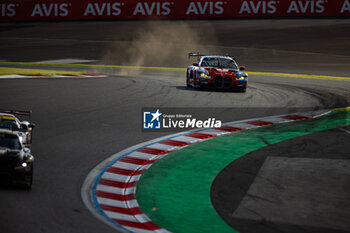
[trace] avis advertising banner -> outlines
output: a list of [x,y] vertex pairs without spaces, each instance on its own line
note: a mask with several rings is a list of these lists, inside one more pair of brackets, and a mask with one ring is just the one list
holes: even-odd
[[42,0],[0,0],[0,20],[5,21],[28,20],[79,20],[102,19],[135,19],[158,18],[184,19],[189,18],[229,18],[274,17],[329,17],[331,16],[350,17],[350,0],[216,0],[211,1],[199,0],[195,1],[183,0],[160,0],[156,1],[124,0],[98,0],[88,1]]

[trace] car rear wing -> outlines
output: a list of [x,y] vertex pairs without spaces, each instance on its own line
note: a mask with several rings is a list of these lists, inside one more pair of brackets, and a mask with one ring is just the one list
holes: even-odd
[[[198,61],[200,60],[200,57],[205,56],[218,56],[216,55],[211,55],[201,54],[198,52],[196,53],[190,53],[188,54],[188,58],[193,57],[197,57]],[[227,54],[224,56],[232,58],[234,60],[235,60],[235,56],[229,55]]]
[[197,53],[190,53],[188,54],[188,58],[192,57],[196,57],[207,56],[204,54],[200,54],[199,52]]
[[190,53],[188,54],[188,58],[195,57],[197,57],[198,62],[200,59],[200,57],[205,56],[207,56],[205,54],[201,54],[198,52],[196,53]]

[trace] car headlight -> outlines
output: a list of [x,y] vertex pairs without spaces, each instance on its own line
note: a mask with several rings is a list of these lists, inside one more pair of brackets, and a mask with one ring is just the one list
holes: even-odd
[[202,73],[204,72],[200,73],[200,77],[203,78],[211,78],[211,76],[210,76],[206,73]]
[[24,162],[19,165],[15,166],[15,170],[19,170],[27,168],[29,165],[27,162]]
[[240,77],[236,77],[235,80],[243,80],[247,77],[242,76]]

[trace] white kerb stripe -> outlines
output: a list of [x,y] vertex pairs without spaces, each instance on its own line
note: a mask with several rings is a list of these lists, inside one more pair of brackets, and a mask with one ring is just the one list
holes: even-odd
[[136,151],[134,152],[133,152],[127,156],[138,158],[141,159],[148,160],[152,159],[154,156],[153,154],[149,154]]
[[155,143],[157,144],[153,144],[149,147],[152,148],[162,150],[170,151],[179,150],[177,149],[182,148],[180,147],[167,145],[165,144]]
[[129,176],[123,175],[107,172],[105,172],[102,176],[101,178],[110,180],[115,181],[127,182],[131,182],[139,180],[139,179],[141,175]]
[[185,136],[180,136],[172,139],[174,140],[184,142],[191,143],[195,143],[200,141],[204,141],[201,139],[196,138]]
[[101,191],[112,193],[123,195],[127,195],[130,194],[135,193],[136,187],[124,188],[119,188],[105,185],[99,184],[98,184],[96,188],[96,190]]
[[242,129],[248,129],[255,128],[259,127],[259,126],[246,123],[241,123],[237,124],[229,124],[224,126],[230,126]]
[[146,218],[144,214],[134,215],[123,214],[115,212],[109,211],[104,211],[105,214],[111,218],[113,218],[123,220],[135,222],[145,223],[146,222],[150,222],[151,220],[147,218]]
[[119,161],[117,162],[116,163],[112,165],[112,167],[124,169],[131,170],[135,170],[139,169],[141,165],[140,165],[124,162]]
[[120,201],[112,199],[105,198],[101,197],[97,197],[98,203],[101,204],[113,206],[125,208],[130,208],[139,207],[138,202],[135,200],[131,200],[126,202],[124,201]]
[[211,135],[215,135],[217,136],[231,133],[232,132],[225,131],[214,129],[207,129],[209,130],[200,131],[200,133],[210,134]]
[[292,122],[293,120],[286,119],[278,117],[274,117],[270,118],[263,119],[263,121],[265,121],[275,123],[281,123],[288,122]]

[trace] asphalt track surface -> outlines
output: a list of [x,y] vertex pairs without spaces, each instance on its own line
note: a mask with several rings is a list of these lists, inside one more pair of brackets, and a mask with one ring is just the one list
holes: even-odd
[[[271,115],[273,107],[312,108],[327,108],[348,106],[350,101],[350,81],[279,77],[251,75],[247,93],[200,91],[185,88],[185,72],[150,70],[144,71],[94,68],[87,71],[109,74],[108,78],[90,79],[60,79],[0,80],[0,107],[8,109],[33,109],[33,115],[31,120],[37,124],[32,150],[36,158],[34,186],[30,192],[6,187],[0,188],[0,232],[116,232],[112,228],[95,218],[85,207],[80,197],[81,186],[89,171],[106,157],[135,144],[165,135],[167,133],[142,133],[141,128],[141,107],[148,107],[255,107],[266,108],[260,112],[240,112],[224,120],[229,121],[255,117],[262,115]],[[100,64],[184,67],[190,63],[185,56],[191,51],[234,54],[241,65],[246,65],[249,71],[261,71],[343,76],[350,77],[350,44],[350,20],[342,19],[306,20],[256,20],[182,21],[68,22],[44,23],[0,23],[0,60],[30,62],[69,58],[96,60]],[[49,67],[47,68],[81,70],[73,67]]]
[[247,154],[228,165],[216,178],[212,185],[211,194],[213,205],[225,221],[240,232],[327,232],[350,232],[350,227],[348,221],[350,214],[350,208],[348,198],[349,189],[346,184],[350,182],[348,177],[349,155],[346,151],[350,150],[348,142],[350,138],[349,125],[328,130],[272,144]]

